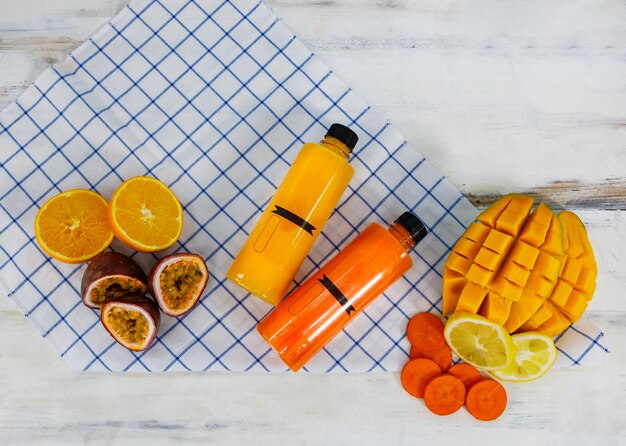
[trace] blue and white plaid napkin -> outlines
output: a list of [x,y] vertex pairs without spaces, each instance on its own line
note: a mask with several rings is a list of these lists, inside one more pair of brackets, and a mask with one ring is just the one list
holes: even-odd
[[[358,133],[360,140],[351,162],[357,174],[296,278],[300,283],[370,222],[389,223],[408,208],[419,214],[431,232],[412,255],[415,266],[305,367],[310,371],[398,371],[407,359],[408,344],[403,335],[408,318],[418,311],[437,310],[441,303],[441,269],[451,247],[477,213],[461,194],[389,125],[316,58],[261,2],[244,0],[135,0],[107,25],[62,62],[44,72],[17,102],[0,114],[0,277],[7,291],[27,317],[56,348],[72,368],[90,370],[137,371],[194,370],[287,370],[254,329],[271,307],[225,280],[225,273],[304,141],[318,141],[332,122],[345,123]],[[206,258],[212,277],[199,306],[180,319],[165,317],[157,340],[148,351],[137,354],[118,346],[99,324],[98,313],[81,305],[78,288],[85,266],[71,266],[51,260],[38,249],[33,236],[33,221],[39,207],[54,194],[73,188],[92,188],[107,198],[124,179],[138,175],[153,175],[171,186],[185,208],[185,227],[179,243],[169,251],[196,251]],[[558,342],[564,361],[577,364],[604,350],[599,330],[591,325],[570,329]],[[129,253],[147,270],[157,256],[132,252],[116,243],[112,248]]]

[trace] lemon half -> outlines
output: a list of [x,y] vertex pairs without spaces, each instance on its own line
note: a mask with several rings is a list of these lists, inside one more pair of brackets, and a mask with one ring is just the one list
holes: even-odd
[[515,355],[515,347],[509,333],[500,325],[478,315],[464,312],[457,312],[450,317],[444,329],[444,336],[448,344],[459,357],[466,362],[486,371],[491,371],[504,369],[510,365]]
[[546,335],[536,332],[526,332],[511,336],[516,349],[516,353],[512,362],[509,366],[501,370],[493,371],[492,374],[497,378],[504,381],[527,382],[540,378],[549,370],[554,363],[557,357],[557,351],[552,339]]

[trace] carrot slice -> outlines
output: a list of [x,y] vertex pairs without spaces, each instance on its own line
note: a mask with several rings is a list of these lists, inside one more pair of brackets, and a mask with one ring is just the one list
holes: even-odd
[[441,374],[441,370],[437,364],[430,359],[422,358],[417,358],[409,361],[403,368],[401,374],[401,382],[404,389],[411,395],[417,398],[422,398],[424,394],[424,389],[427,383],[433,378]]
[[416,346],[412,346],[410,353],[410,359],[421,358],[426,358],[431,360],[437,364],[440,368],[443,373],[448,370],[451,364],[452,360],[452,351],[448,345],[444,343],[439,349],[435,350],[422,350]]
[[467,393],[465,404],[470,414],[477,419],[483,421],[489,421],[498,418],[505,410],[507,403],[507,395],[503,386],[498,382],[492,379],[483,379],[472,386]]
[[444,325],[440,318],[430,313],[423,312],[417,314],[411,318],[407,326],[407,337],[410,343],[421,351],[430,351],[437,350],[446,345],[444,335]]
[[482,379],[480,372],[473,366],[467,363],[460,363],[454,365],[447,370],[447,373],[458,378],[462,381],[464,385],[466,390],[467,390]]
[[427,383],[424,392],[424,401],[429,410],[435,414],[443,416],[451,414],[455,412],[462,407],[465,401],[466,390],[462,381],[454,376],[445,374],[434,378]]

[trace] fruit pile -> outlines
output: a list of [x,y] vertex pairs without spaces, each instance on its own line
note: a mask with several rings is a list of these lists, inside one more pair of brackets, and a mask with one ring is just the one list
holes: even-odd
[[478,314],[505,327],[509,333],[536,331],[552,337],[556,336],[581,317],[593,295],[597,273],[596,262],[584,225],[576,215],[564,210],[557,217],[545,204],[540,203],[531,214],[533,198],[521,195],[506,195],[479,215],[455,245],[444,266],[443,281],[443,314],[462,311]]
[[[436,414],[447,415],[456,411],[464,404],[473,416],[481,420],[496,419],[506,408],[506,391],[496,380],[482,378],[479,369],[502,381],[526,382],[541,378],[550,368],[557,358],[557,350],[552,339],[581,317],[593,295],[597,273],[595,258],[584,225],[575,214],[564,210],[557,216],[542,202],[531,212],[534,200],[526,196],[513,194],[502,197],[478,216],[455,245],[444,266],[443,281],[443,316],[452,313],[445,326],[439,318],[429,313],[416,314],[408,323],[407,337],[412,346],[409,360],[401,374],[402,386],[413,396],[423,398],[427,407]],[[464,362],[449,368],[452,351]]]
[[[106,250],[116,236],[125,245],[141,252],[158,252],[171,247],[179,238],[183,225],[182,206],[171,190],[161,182],[151,177],[135,177],[123,182],[114,192],[109,202],[93,191],[78,189],[63,192],[51,198],[40,209],[34,222],[36,239],[41,249],[52,258],[63,262],[77,264],[91,260],[83,275],[81,286],[82,301],[88,307],[99,310],[102,324],[116,341],[130,350],[139,351],[147,349],[155,339],[160,323],[160,309],[166,316],[181,317],[195,306],[206,286],[209,276],[203,257],[189,253],[172,254],[161,259],[153,266],[148,279],[140,266],[127,256]],[[154,300],[145,295],[150,290]]]
[[[557,352],[552,339],[542,333],[528,332],[511,336],[502,326],[475,314],[459,312],[451,316],[445,326],[438,317],[430,313],[419,313],[412,317],[407,327],[407,337],[411,345],[410,359],[401,371],[402,386],[412,397],[423,398],[427,409],[438,415],[448,415],[454,413],[464,405],[472,416],[481,421],[489,421],[498,418],[505,410],[507,403],[506,389],[496,380],[482,375],[479,370],[485,371],[498,380],[522,382],[538,379],[548,371],[556,359]],[[452,365],[452,350],[463,362]]]

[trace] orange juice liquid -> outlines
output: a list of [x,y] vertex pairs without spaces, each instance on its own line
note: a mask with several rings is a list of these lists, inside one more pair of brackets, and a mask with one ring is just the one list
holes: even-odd
[[349,150],[342,141],[327,136],[321,144],[308,143],[304,145],[286,176],[227,273],[227,278],[258,297],[275,306],[281,300],[316,239],[344,192],[354,172],[347,160]]
[[408,252],[416,242],[417,238],[411,235],[409,231],[397,223],[387,229],[375,223],[370,225],[348,245],[296,290],[286,298],[258,324],[257,330],[293,371],[297,371],[344,328],[353,318],[357,316],[386,289],[408,271],[413,264]]

